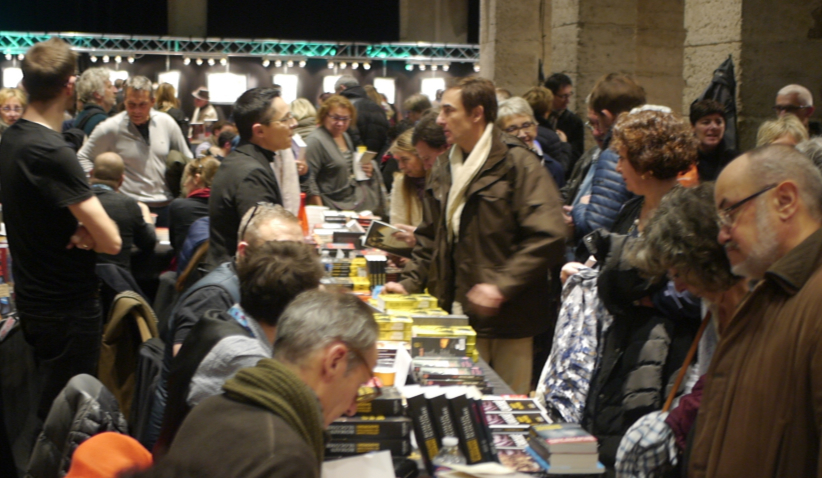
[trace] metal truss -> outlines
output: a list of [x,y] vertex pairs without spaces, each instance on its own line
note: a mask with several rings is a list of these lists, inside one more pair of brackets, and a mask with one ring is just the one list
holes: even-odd
[[77,51],[101,55],[105,54],[138,55],[144,54],[201,57],[225,57],[316,58],[332,60],[348,60],[369,61],[382,59],[389,60],[403,60],[417,62],[475,62],[479,60],[479,46],[466,44],[399,43],[383,43],[379,44],[291,41],[268,39],[238,39],[162,37],[89,34],[58,32],[54,33],[0,32],[0,53],[14,55],[22,54],[34,44],[55,36],[64,39]]

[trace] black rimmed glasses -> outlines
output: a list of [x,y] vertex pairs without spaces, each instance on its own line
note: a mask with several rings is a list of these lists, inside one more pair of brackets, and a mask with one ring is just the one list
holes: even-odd
[[767,186],[763,189],[717,212],[717,224],[720,229],[727,228],[731,228],[735,222],[735,218],[733,217],[733,213],[741,208],[742,206],[777,186],[777,184],[772,184]]
[[772,107],[777,113],[787,112],[785,113],[795,114],[802,110],[807,109],[812,107],[808,105],[803,106],[793,105],[776,105]]
[[368,362],[359,350],[347,343],[343,342],[355,356],[368,370],[370,378],[367,382],[359,387],[357,392],[356,403],[368,403],[381,396],[382,392],[380,387],[375,379],[376,377],[372,369],[368,366]]

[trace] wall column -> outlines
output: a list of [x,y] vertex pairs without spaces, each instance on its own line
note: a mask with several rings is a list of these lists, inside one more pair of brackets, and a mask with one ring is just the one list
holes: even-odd
[[509,89],[514,95],[520,95],[530,88],[537,85],[539,64],[542,54],[542,37],[540,15],[540,0],[481,0],[480,21],[480,56],[481,76],[494,81],[497,87]]

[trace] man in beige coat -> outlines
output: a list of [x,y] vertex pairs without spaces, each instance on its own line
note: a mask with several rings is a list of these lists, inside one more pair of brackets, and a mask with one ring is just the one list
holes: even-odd
[[689,477],[820,477],[820,434],[822,427],[822,232],[822,177],[811,161],[789,146],[771,145],[754,150],[730,163],[717,179],[715,197],[720,227],[719,242],[724,245],[734,273],[759,282],[739,307],[723,335],[711,363],[697,420],[688,471]]

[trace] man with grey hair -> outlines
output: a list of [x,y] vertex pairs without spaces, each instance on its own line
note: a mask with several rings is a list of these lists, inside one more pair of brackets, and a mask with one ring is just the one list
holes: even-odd
[[369,151],[380,153],[386,146],[388,135],[389,124],[386,114],[382,107],[369,98],[365,90],[353,76],[343,74],[335,84],[336,94],[346,97],[356,108],[357,124],[350,127],[348,131],[355,145],[365,145]]
[[116,100],[116,87],[111,83],[109,71],[101,67],[85,70],[77,81],[77,98],[83,109],[74,120],[74,127],[82,130],[89,137],[97,125],[108,118]]
[[420,120],[424,113],[432,107],[430,100],[426,95],[419,93],[407,98],[403,103],[403,108],[407,115],[408,120],[415,124]]
[[377,357],[376,341],[378,330],[372,314],[366,305],[351,295],[309,290],[296,298],[280,317],[273,359],[263,359],[254,367],[241,370],[223,386],[224,393],[207,399],[191,411],[179,431],[165,460],[180,470],[197,470],[197,476],[221,478],[255,476],[278,477],[320,477],[320,466],[324,457],[323,429],[342,414],[355,414],[358,402],[367,401],[377,395],[372,388],[361,386],[372,379]]
[[822,171],[822,137],[816,137],[806,140],[796,145],[796,149],[807,156],[808,158],[812,160],[816,167]]
[[182,132],[173,118],[152,108],[155,100],[151,81],[142,75],[129,78],[125,83],[125,111],[118,114],[100,123],[78,153],[78,159],[86,172],[92,170],[92,160],[104,152],[114,152],[124,159],[126,177],[121,188],[122,192],[146,204],[153,213],[158,214],[156,227],[168,227],[168,205],[173,198],[165,179],[167,161],[171,151],[177,151],[188,158],[192,157]]
[[820,446],[822,406],[822,349],[820,345],[822,332],[822,175],[807,158],[792,147],[781,145],[770,145],[753,150],[730,163],[718,177],[714,195],[720,229],[718,239],[724,247],[734,273],[758,282],[727,325],[707,373],[690,456],[688,476],[708,477],[729,476],[763,476],[817,477],[820,466]]
[[810,118],[815,110],[813,103],[813,97],[810,91],[806,87],[796,84],[791,84],[781,88],[777,94],[774,109],[779,117],[789,114],[796,116],[808,130],[810,136],[820,135],[819,127],[819,123],[810,124]]

